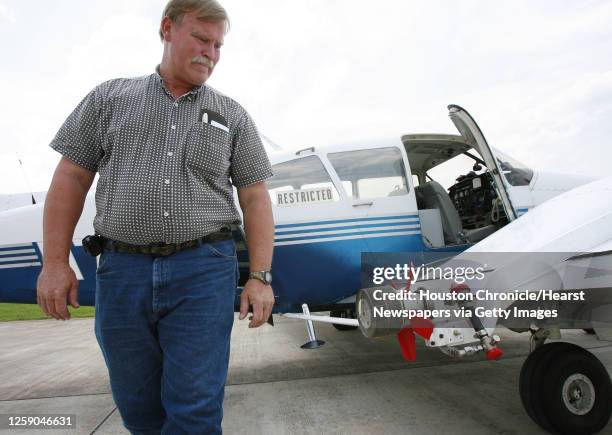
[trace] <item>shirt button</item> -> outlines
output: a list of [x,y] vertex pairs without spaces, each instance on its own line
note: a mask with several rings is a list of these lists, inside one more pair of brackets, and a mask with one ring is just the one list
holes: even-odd
[[169,156],[173,156],[173,152],[168,152],[167,155]]
[[174,105],[174,107],[178,107],[178,102],[176,102],[172,105]]
[[169,179],[165,179],[165,181],[164,181],[166,185],[170,184],[170,180]]
[[163,217],[168,217],[169,216],[169,212],[165,211],[164,211],[163,215],[165,216]]
[[173,130],[177,129],[176,128],[176,125],[172,125],[171,128]]

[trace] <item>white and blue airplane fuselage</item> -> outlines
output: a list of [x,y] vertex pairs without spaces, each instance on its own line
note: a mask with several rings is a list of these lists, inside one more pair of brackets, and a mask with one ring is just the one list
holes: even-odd
[[[419,262],[419,252],[448,252],[449,256],[462,251],[549,198],[586,182],[588,178],[534,172],[488,146],[480,130],[468,113],[458,106],[449,106],[450,116],[460,135],[423,134],[325,147],[313,147],[299,151],[283,151],[270,154],[275,176],[267,182],[273,205],[275,231],[273,264],[276,301],[275,312],[300,312],[302,304],[307,303],[314,311],[350,307],[360,286],[361,252],[412,252],[416,257],[405,260]],[[36,280],[42,266],[42,226],[43,204],[36,204],[0,212],[0,302],[36,303]],[[91,192],[87,197],[82,215],[76,227],[70,254],[70,263],[79,281],[79,301],[81,305],[94,305],[96,259],[86,254],[80,240],[92,233],[95,210],[94,196]],[[464,179],[450,188],[450,193],[442,192],[439,184],[431,180],[431,171],[459,156],[473,160],[475,170],[467,174],[455,173],[452,178],[463,175]],[[234,233],[241,270],[244,277],[248,270],[248,256],[242,228],[235,228]]]

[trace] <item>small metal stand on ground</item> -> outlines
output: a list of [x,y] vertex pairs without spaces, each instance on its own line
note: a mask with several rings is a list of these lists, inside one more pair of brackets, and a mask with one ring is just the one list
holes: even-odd
[[[312,320],[306,320],[306,323],[308,335],[310,341],[302,345],[301,348],[306,349],[315,349],[324,346],[325,342],[316,338],[315,332]],[[307,304],[303,304],[302,307],[304,316],[309,316],[310,314],[309,309]]]

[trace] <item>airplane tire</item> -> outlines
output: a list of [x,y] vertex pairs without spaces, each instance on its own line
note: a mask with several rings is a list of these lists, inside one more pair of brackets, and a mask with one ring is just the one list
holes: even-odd
[[519,390],[522,403],[527,413],[532,419],[535,422],[546,430],[552,431],[552,427],[546,418],[542,417],[543,413],[541,409],[543,392],[541,379],[543,374],[551,359],[553,359],[558,352],[563,351],[563,343],[556,342],[548,344],[542,345],[529,354],[522,367],[519,379]]
[[[350,310],[336,310],[330,312],[330,317],[336,317],[354,319],[355,317],[354,312]],[[345,331],[354,330],[358,329],[358,326],[354,326],[341,324],[337,324],[333,323],[334,328],[340,331]]]
[[606,369],[603,365],[592,353],[575,345],[567,344],[569,352],[563,354],[563,358],[555,359],[546,372],[543,379],[544,395],[544,410],[552,424],[555,431],[562,434],[592,434],[600,431],[608,424],[612,410],[612,385]]
[[397,292],[393,287],[387,286],[382,287],[373,287],[360,289],[356,298],[356,315],[359,321],[359,328],[363,335],[369,338],[378,337],[395,334],[405,326],[407,322],[406,318],[383,317],[374,315],[375,307],[383,310],[390,309],[400,310],[404,308],[403,301],[384,298],[381,301],[374,297],[374,293],[380,290],[384,293],[395,293]]
[[519,384],[523,404],[528,414],[544,429],[550,432],[564,434],[591,434],[602,430],[608,423],[612,409],[612,387],[609,376],[604,366],[593,354],[578,346],[568,343],[557,342],[543,346],[532,353],[524,364]]

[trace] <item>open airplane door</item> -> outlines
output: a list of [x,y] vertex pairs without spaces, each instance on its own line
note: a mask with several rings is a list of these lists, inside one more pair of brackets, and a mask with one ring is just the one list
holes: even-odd
[[502,203],[507,216],[510,222],[514,220],[518,217],[517,213],[512,204],[505,179],[502,175],[501,169],[488,144],[482,132],[475,121],[467,111],[461,107],[456,105],[449,105],[448,108],[450,118],[467,143],[469,143],[482,157],[493,178],[498,196]]

